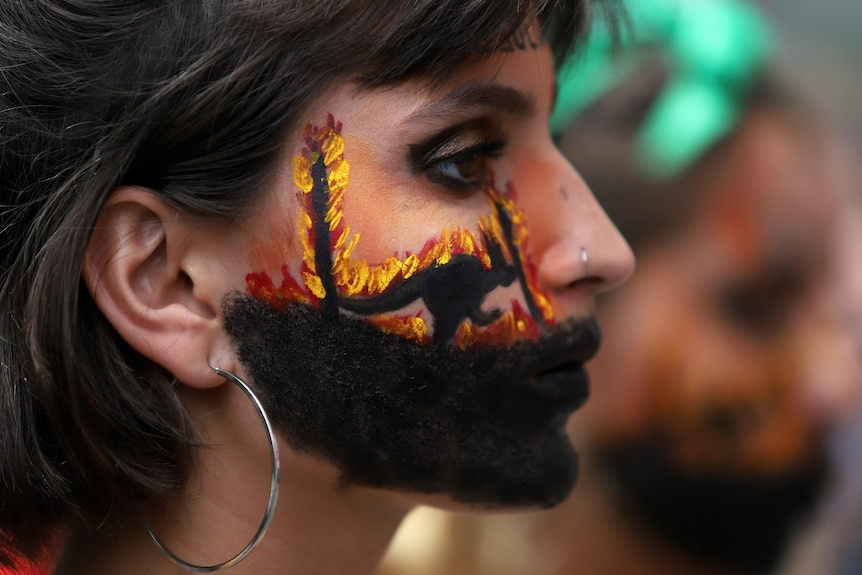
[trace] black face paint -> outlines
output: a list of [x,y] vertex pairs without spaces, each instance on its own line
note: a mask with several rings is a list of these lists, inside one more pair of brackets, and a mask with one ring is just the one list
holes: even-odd
[[[349,297],[340,297],[337,302],[345,310],[364,315],[371,315],[398,310],[413,302],[421,299],[434,321],[433,342],[438,345],[451,343],[459,327],[468,319],[476,325],[485,326],[498,319],[504,313],[499,309],[488,311],[480,309],[485,297],[496,288],[510,285],[515,279],[519,281],[528,310],[532,318],[541,318],[542,314],[530,290],[518,246],[515,241],[511,218],[499,203],[494,204],[508,253],[513,254],[513,264],[507,262],[501,245],[490,234],[484,236],[491,266],[486,268],[480,259],[474,255],[458,254],[447,263],[424,269],[403,282],[394,284],[390,289],[379,295],[365,298]],[[330,272],[328,282],[334,284]]]
[[681,469],[666,460],[663,439],[656,434],[620,445],[602,447],[598,452],[600,460],[619,484],[624,505],[660,536],[687,553],[701,557],[712,563],[753,573],[767,573],[773,571],[783,556],[799,523],[812,513],[827,479],[827,460],[824,453],[819,453],[808,462],[783,472],[767,476],[733,477],[720,472],[696,472]]
[[409,281],[400,283],[381,295],[367,298],[340,298],[339,303],[343,309],[360,314],[369,315],[398,310],[417,300],[421,299],[434,321],[433,342],[438,345],[449,343],[462,323],[468,319],[478,326],[486,326],[501,316],[502,310],[483,311],[480,307],[486,295],[497,287],[510,285],[516,277],[516,271],[509,265],[486,269],[478,258],[462,254],[453,257],[447,264],[423,270],[411,277]]
[[557,327],[537,341],[523,340],[508,348],[476,346],[463,350],[447,346],[424,346],[378,329],[359,318],[344,315],[324,316],[308,305],[292,304],[280,312],[249,295],[236,294],[224,302],[225,326],[274,424],[294,448],[326,458],[342,471],[344,483],[423,493],[448,494],[456,500],[490,506],[552,506],[566,498],[577,477],[577,458],[563,427],[570,413],[586,400],[589,386],[580,365],[595,353],[599,340],[599,330],[593,321]]
[[322,302],[322,312],[329,317],[333,317],[339,313],[337,291],[331,271],[333,263],[332,253],[330,243],[330,228],[326,216],[329,205],[329,195],[328,172],[324,160],[324,155],[320,154],[318,160],[311,165],[311,176],[314,183],[311,190],[311,205],[316,216],[313,220],[314,232],[314,256],[316,268],[328,272],[321,275],[321,282],[326,294]]
[[568,200],[568,194],[565,188],[561,187],[560,189],[560,193],[561,197],[565,200]]

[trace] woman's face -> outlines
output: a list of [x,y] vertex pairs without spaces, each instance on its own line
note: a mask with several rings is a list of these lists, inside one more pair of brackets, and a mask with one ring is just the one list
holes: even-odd
[[585,400],[587,392],[582,366],[598,346],[598,332],[591,319],[594,295],[623,281],[632,272],[633,256],[579,177],[554,146],[547,127],[556,80],[549,47],[534,40],[493,55],[480,56],[436,90],[419,81],[368,90],[347,82],[324,94],[304,113],[308,121],[288,135],[281,167],[263,206],[248,222],[249,244],[238,292],[225,299],[225,328],[235,344],[240,362],[286,439],[298,448],[322,456],[340,468],[347,482],[429,493],[445,493],[457,499],[491,505],[550,505],[565,497],[575,478],[576,460],[563,429],[567,416]]

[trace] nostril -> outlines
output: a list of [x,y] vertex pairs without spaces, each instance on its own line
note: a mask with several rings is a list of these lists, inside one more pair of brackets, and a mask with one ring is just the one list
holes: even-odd
[[584,287],[596,291],[603,291],[601,286],[605,283],[602,278],[595,276],[586,276],[574,280],[566,286],[569,289],[577,287]]

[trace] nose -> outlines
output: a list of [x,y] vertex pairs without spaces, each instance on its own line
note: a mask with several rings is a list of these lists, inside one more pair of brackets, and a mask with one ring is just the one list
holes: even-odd
[[828,286],[821,292],[814,294],[811,301],[800,311],[796,321],[786,334],[788,348],[783,355],[794,358],[798,367],[803,403],[817,419],[828,424],[833,424],[854,415],[854,411],[859,409],[859,400],[862,395],[859,382],[862,378],[862,360],[859,353],[860,345],[859,327],[848,312],[847,303],[836,297],[835,286]]
[[607,216],[584,181],[568,161],[552,144],[544,159],[534,158],[530,173],[535,174],[523,203],[529,227],[531,252],[536,269],[536,280],[547,293],[558,317],[583,316],[591,313],[596,295],[622,284],[634,272],[635,258],[628,244]]

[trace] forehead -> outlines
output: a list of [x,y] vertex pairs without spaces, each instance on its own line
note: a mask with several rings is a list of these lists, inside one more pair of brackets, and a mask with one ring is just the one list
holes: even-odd
[[379,124],[381,134],[390,132],[397,120],[409,120],[414,123],[432,120],[436,122],[452,117],[457,117],[481,107],[494,107],[500,112],[518,112],[528,100],[537,98],[538,93],[553,95],[555,76],[550,48],[544,44],[488,54],[477,54],[471,61],[452,71],[451,78],[444,82],[421,77],[381,87],[367,88],[352,80],[346,80],[336,85],[310,107],[305,114],[307,119],[318,118],[321,112],[326,113],[338,112],[339,119],[349,126]]

